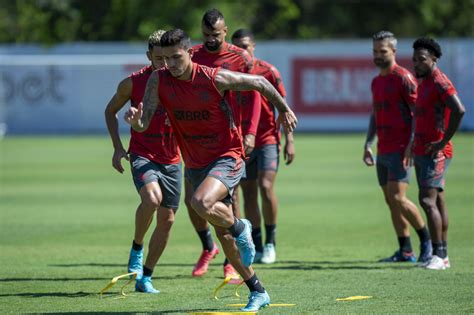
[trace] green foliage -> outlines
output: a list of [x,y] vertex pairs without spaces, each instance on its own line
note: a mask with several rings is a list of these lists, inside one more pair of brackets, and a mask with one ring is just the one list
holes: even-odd
[[141,41],[147,38],[150,33],[159,28],[166,29],[178,27],[187,31],[193,39],[197,40],[201,37],[200,24],[203,13],[213,6],[222,11],[231,32],[242,27],[251,28],[258,39],[297,39],[370,37],[373,33],[381,29],[389,29],[400,37],[416,37],[427,34],[438,37],[474,37],[474,0],[457,0],[443,1],[421,0],[417,1],[407,0],[269,0],[252,1],[240,0],[185,0],[163,1],[137,0],[0,0],[0,42],[34,42],[48,45],[62,42],[79,41]]

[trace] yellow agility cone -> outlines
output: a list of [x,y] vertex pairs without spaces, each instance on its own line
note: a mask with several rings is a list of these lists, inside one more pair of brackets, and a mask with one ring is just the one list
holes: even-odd
[[116,284],[119,279],[127,278],[128,276],[129,280],[121,287],[120,291],[120,295],[122,296],[126,296],[125,292],[124,291],[125,287],[127,286],[136,279],[137,275],[136,271],[131,273],[123,274],[115,277],[99,292],[101,299],[103,294],[104,293],[110,289],[110,288]]

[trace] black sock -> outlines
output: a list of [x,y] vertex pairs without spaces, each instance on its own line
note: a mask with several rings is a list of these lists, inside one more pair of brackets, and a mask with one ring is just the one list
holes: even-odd
[[226,257],[223,264],[225,266],[229,264],[230,263],[228,259]]
[[244,223],[240,220],[236,218],[234,218],[234,223],[230,228],[229,226],[229,230],[231,234],[234,238],[239,236],[243,231],[245,227]]
[[412,252],[412,248],[411,244],[410,237],[398,237],[399,246],[401,251],[404,253],[410,253]]
[[212,251],[214,247],[214,243],[212,237],[212,235],[210,229],[208,229],[201,231],[197,231],[197,233],[200,239],[202,244],[203,250]]
[[262,286],[255,273],[254,274],[250,279],[249,279],[245,281],[246,284],[251,292],[257,291],[261,293],[264,293],[265,291],[264,287]]
[[442,241],[442,245],[445,250],[446,258],[448,255],[447,241]]
[[266,237],[266,242],[264,243],[268,244],[270,243],[274,245],[276,244],[275,241],[276,225],[265,225]]
[[133,250],[138,251],[142,250],[143,248],[143,244],[137,244],[133,239],[132,246]]
[[430,240],[430,237],[428,229],[425,224],[425,226],[424,227],[416,231],[419,237],[420,241],[420,243],[423,243]]
[[252,238],[255,245],[255,248],[257,252],[263,252],[262,237],[261,228],[259,227],[255,228],[253,228],[252,233]]
[[143,276],[146,276],[151,277],[152,273],[153,273],[153,269],[150,269],[145,266],[143,266]]
[[446,258],[446,250],[441,243],[439,244],[433,243],[433,255],[435,255],[443,259]]

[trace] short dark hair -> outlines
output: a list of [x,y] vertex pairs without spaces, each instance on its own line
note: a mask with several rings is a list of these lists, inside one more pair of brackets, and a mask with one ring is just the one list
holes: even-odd
[[394,34],[393,33],[388,31],[383,30],[376,33],[372,36],[374,42],[375,41],[379,41],[388,40],[389,42],[392,46],[392,48],[396,48],[397,44],[397,40]]
[[162,35],[167,31],[161,30],[157,30],[150,35],[148,39],[148,49],[151,50],[156,46],[160,46],[161,45],[160,42]]
[[174,29],[169,31],[168,31],[163,34],[160,41],[161,47],[168,47],[178,45],[182,48],[185,49],[189,49],[191,46],[191,42],[190,38],[183,30],[179,29]]
[[414,50],[421,49],[425,49],[427,50],[437,58],[440,58],[442,55],[442,51],[440,45],[434,39],[427,37],[421,37],[416,40],[413,44],[413,48]]
[[232,40],[237,39],[243,38],[245,37],[249,37],[251,41],[254,41],[254,36],[252,32],[250,30],[246,29],[238,29],[238,30],[234,32],[232,36]]
[[216,22],[220,20],[224,20],[224,17],[222,13],[218,10],[214,8],[212,8],[205,12],[202,19],[202,23],[206,25],[207,27],[212,29]]

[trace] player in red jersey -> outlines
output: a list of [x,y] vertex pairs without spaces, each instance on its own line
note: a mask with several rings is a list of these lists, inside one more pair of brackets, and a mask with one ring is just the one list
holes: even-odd
[[[203,37],[203,43],[193,47],[193,62],[210,67],[220,67],[228,70],[246,73],[251,73],[252,61],[248,53],[240,48],[230,44],[225,41],[227,29],[223,15],[216,9],[210,9],[203,16],[201,26]],[[234,115],[237,126],[242,128],[242,132],[244,137],[244,146],[246,154],[250,154],[255,145],[255,137],[257,130],[260,112],[260,96],[254,91],[238,92],[230,91],[227,96],[230,102],[239,106],[234,106],[237,111]],[[196,277],[202,276],[207,272],[209,263],[218,253],[218,248],[212,238],[207,221],[202,218],[192,209],[191,202],[191,189],[189,184],[185,179],[185,201],[190,219],[201,241],[203,249],[201,254],[191,274]],[[227,259],[224,262],[224,278],[229,276],[237,280],[239,276]],[[240,217],[239,206],[234,203],[233,208],[237,217]]]
[[[274,107],[265,97],[261,97],[261,112],[255,142],[255,148],[251,154],[246,166],[246,175],[240,183],[243,191],[245,216],[249,219],[253,226],[252,237],[256,247],[256,261],[268,264],[274,263],[276,259],[275,240],[278,204],[274,189],[274,185],[278,169],[281,133],[276,123],[275,111]],[[253,57],[253,73],[264,76],[277,90],[283,98],[287,95],[279,72],[274,66],[265,61],[255,58],[254,51],[256,45],[253,34],[248,30],[240,29],[232,34],[232,43],[248,52]],[[285,134],[284,157],[287,165],[292,163],[295,153],[293,134]],[[265,247],[262,243],[261,221],[258,203],[258,189],[262,200],[262,209],[266,234]]]
[[415,115],[416,124],[413,151],[417,178],[419,189],[419,201],[427,216],[433,247],[433,257],[428,263],[423,265],[428,269],[443,270],[450,267],[447,251],[448,213],[446,206],[444,193],[445,179],[445,174],[453,155],[451,139],[460,125],[465,109],[459,98],[453,85],[446,75],[439,70],[436,63],[442,55],[441,47],[436,41],[430,38],[418,38],[413,45],[413,62],[416,75],[421,81],[418,90]]
[[[122,159],[130,160],[133,178],[137,190],[141,198],[141,202],[136,211],[135,220],[135,233],[129,259],[128,272],[137,272],[136,291],[151,293],[159,293],[152,285],[151,278],[154,268],[166,245],[179,203],[181,188],[181,167],[178,147],[165,112],[158,112],[154,115],[146,132],[140,133],[131,129],[131,136],[128,152],[124,148],[118,130],[117,112],[130,100],[131,106],[136,107],[142,100],[145,90],[147,80],[153,71],[164,66],[164,62],[161,53],[160,38],[166,32],[161,30],[153,33],[149,38],[147,56],[151,64],[134,73],[120,82],[117,91],[110,101],[105,111],[106,122],[114,148],[112,163],[113,167],[120,173],[124,172],[121,162]],[[144,238],[156,210],[157,222],[156,227],[150,239],[147,257],[143,265],[143,246]]]
[[279,119],[288,133],[292,132],[297,122],[294,114],[280,95],[264,77],[230,71],[220,68],[211,68],[194,63],[191,59],[193,53],[189,38],[182,30],[177,29],[164,33],[161,43],[167,68],[156,71],[150,76],[142,105],[137,108],[130,108],[125,117],[135,130],[142,131],[147,129],[151,118],[159,107],[165,107],[176,135],[186,168],[185,175],[193,189],[191,201],[192,207],[198,214],[213,225],[227,257],[245,281],[250,291],[249,301],[243,311],[256,311],[270,303],[269,296],[258,280],[251,266],[255,255],[255,249],[251,236],[251,225],[248,220],[235,218],[230,206],[232,192],[242,176],[245,166],[242,159],[244,155],[240,130],[235,123],[236,105],[227,101],[225,95],[229,90],[240,91],[255,90],[267,97],[277,108],[280,113]]
[[[380,70],[379,75],[374,78],[372,82],[373,111],[371,115],[364,150],[363,160],[367,166],[376,165],[378,180],[384,194],[385,200],[390,210],[392,222],[398,238],[399,248],[394,255],[379,261],[384,262],[416,262],[411,245],[409,230],[409,223],[413,226],[420,238],[420,255],[418,261],[425,262],[431,259],[432,249],[428,230],[417,207],[406,195],[412,168],[412,163],[409,157],[413,140],[414,130],[413,110],[416,100],[417,82],[410,72],[396,63],[396,47],[397,41],[392,32],[380,31],[373,35],[373,51],[374,63]],[[378,139],[377,148],[377,159],[376,164],[370,147],[376,134]]]

